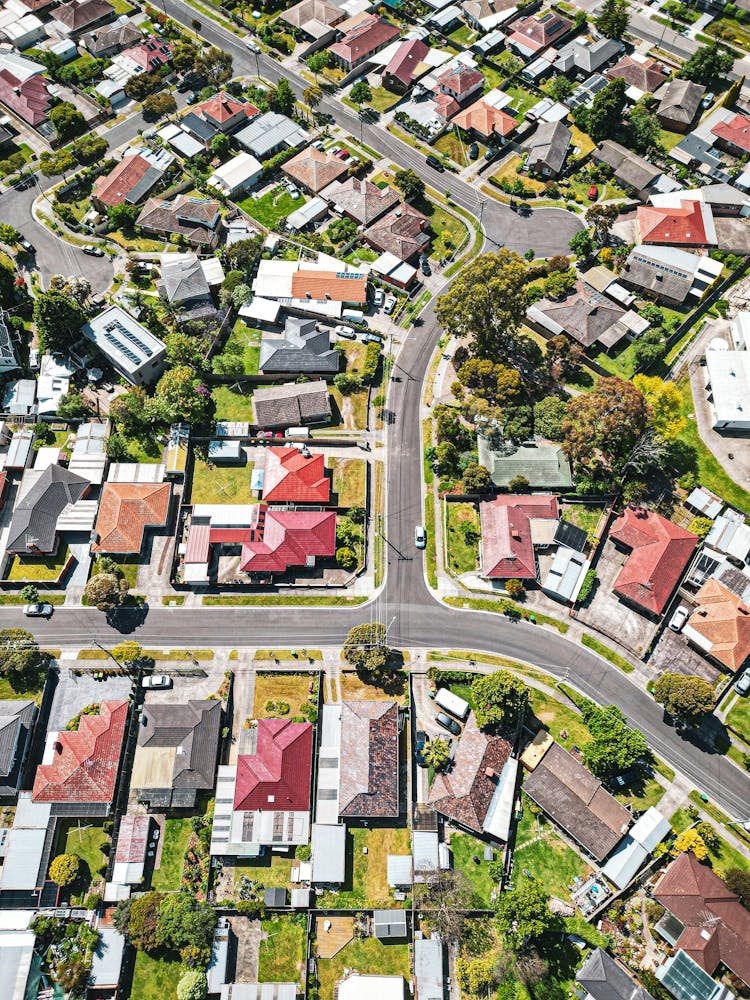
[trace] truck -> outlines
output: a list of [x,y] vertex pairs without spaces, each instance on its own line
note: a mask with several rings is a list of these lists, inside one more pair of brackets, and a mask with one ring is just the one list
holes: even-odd
[[434,700],[436,704],[452,715],[461,720],[465,720],[469,712],[470,707],[467,702],[446,688],[442,688],[438,690]]

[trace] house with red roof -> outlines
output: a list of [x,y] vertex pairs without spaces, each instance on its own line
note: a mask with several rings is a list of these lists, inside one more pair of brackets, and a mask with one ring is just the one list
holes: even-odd
[[732,592],[717,579],[710,577],[703,585],[695,596],[697,606],[683,629],[683,634],[687,640],[732,672],[740,670],[750,656],[750,608],[742,599]]
[[402,41],[395,54],[385,68],[383,76],[383,84],[387,89],[397,93],[406,94],[419,76],[428,69],[424,61],[429,49],[425,42],[420,39],[410,39]]
[[136,203],[129,199],[131,195],[137,188],[140,197],[144,196],[149,189],[141,191],[141,183],[150,170],[154,170],[154,184],[162,173],[154,169],[150,163],[140,155],[136,154],[124,157],[108,174],[99,176],[96,180],[92,189],[91,200],[94,205],[99,211],[106,212],[107,208],[126,202],[131,204]]
[[309,722],[294,722],[279,718],[259,719],[248,732],[247,751],[238,756],[236,766],[220,766],[210,853],[217,855],[258,856],[265,848],[307,844],[309,837],[312,771],[313,727]]
[[654,205],[642,205],[637,208],[637,226],[639,237],[636,243],[696,248],[717,246],[717,237],[711,207],[697,200],[686,199],[680,201],[678,206]]
[[549,10],[540,16],[530,16],[521,18],[512,25],[513,30],[506,41],[507,47],[514,50],[525,58],[530,58],[542,51],[550,45],[555,44],[572,29],[574,23],[559,15],[555,10]]
[[519,579],[523,581],[537,581],[538,574],[535,547],[544,547],[553,544],[555,531],[559,520],[559,509],[556,495],[501,495],[490,501],[483,501],[480,506],[481,541],[480,550],[480,575],[486,579]]
[[516,120],[505,111],[488,103],[482,97],[458,113],[453,119],[453,123],[480,140],[486,142],[493,136],[505,140],[514,132],[517,126]]
[[650,615],[657,616],[662,614],[686,570],[698,542],[697,536],[654,512],[638,507],[628,506],[612,526],[609,536],[616,547],[631,551],[615,581],[613,591],[623,601]]
[[330,480],[325,473],[325,459],[323,454],[306,454],[291,447],[273,447],[266,450],[263,487],[263,498],[266,502],[327,504],[330,498]]
[[134,74],[152,72],[168,62],[172,53],[173,45],[153,35],[140,43],[125,50],[113,59],[113,63],[126,66]]
[[750,117],[745,115],[737,114],[730,121],[717,123],[710,131],[717,137],[716,145],[736,156],[750,153]]
[[115,796],[117,786],[129,709],[128,701],[106,701],[101,704],[98,714],[81,714],[77,729],[49,734],[43,759],[37,770],[33,787],[32,800],[37,803],[51,803],[55,814],[61,816],[92,815],[105,815],[109,813]]
[[484,76],[479,70],[461,63],[452,63],[451,67],[437,77],[438,93],[447,95],[461,105],[483,90],[484,82]]
[[340,758],[338,798],[338,812],[341,819],[397,819],[400,809],[399,776],[399,708],[397,702],[382,700],[354,700],[341,702]]
[[9,67],[0,67],[0,102],[29,125],[36,126],[46,121],[52,100],[46,80],[41,74],[44,68],[40,65],[38,74],[22,79],[18,78]]
[[334,511],[305,510],[269,510],[266,503],[254,505],[253,521],[249,530],[249,539],[241,544],[240,570],[244,573],[257,574],[263,577],[284,573],[291,567],[313,567],[317,558],[329,558],[335,556],[336,542],[336,515]]
[[361,65],[399,36],[400,29],[377,15],[373,14],[365,18],[349,30],[341,40],[330,46],[329,50],[335,61],[344,67],[348,72]]
[[260,110],[248,101],[234,97],[225,91],[219,93],[192,108],[192,113],[203,119],[219,131],[229,133],[246,124],[260,114]]

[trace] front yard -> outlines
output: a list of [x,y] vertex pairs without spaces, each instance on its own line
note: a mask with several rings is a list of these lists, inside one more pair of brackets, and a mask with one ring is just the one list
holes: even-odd
[[284,716],[290,718],[299,714],[301,706],[307,702],[316,689],[317,679],[315,674],[279,673],[256,673],[252,719],[279,717],[280,713],[271,706],[279,701],[289,705],[289,711]]
[[8,579],[17,582],[53,582],[59,578],[70,556],[70,549],[66,546],[60,546],[57,553],[46,557],[36,556],[24,556],[18,555],[14,557],[8,574]]
[[276,917],[262,921],[262,936],[259,949],[259,959],[258,982],[299,982],[304,965],[306,937],[305,915],[290,916]]
[[402,673],[403,690],[401,694],[394,694],[392,690],[387,694],[380,688],[369,685],[360,679],[356,672],[352,670],[342,670],[339,679],[342,698],[346,700],[393,700],[405,705],[406,691],[406,676]]
[[152,877],[152,888],[161,891],[174,891],[179,890],[185,854],[192,829],[190,817],[167,818],[161,848],[160,868],[154,870]]
[[254,502],[250,488],[251,467],[247,465],[215,465],[195,455],[190,496],[191,503],[218,504],[236,503],[247,504]]
[[750,744],[750,699],[747,697],[738,696],[726,719],[727,724],[741,737]]
[[283,185],[280,185],[257,199],[249,196],[238,203],[239,207],[249,215],[267,228],[273,230],[277,229],[280,220],[285,219],[290,214],[304,205],[306,200],[303,196],[294,200]]
[[479,554],[478,548],[480,535],[479,518],[477,511],[474,505],[470,503],[446,503],[446,510],[448,559],[450,568],[458,574],[475,572],[477,566]]
[[333,474],[333,491],[338,495],[338,505],[344,507],[366,507],[367,462],[363,459],[330,458],[329,465]]
[[467,235],[467,227],[459,218],[431,199],[422,199],[415,203],[415,207],[429,218],[432,241],[429,257],[435,260],[439,260],[445,258],[462,245]]

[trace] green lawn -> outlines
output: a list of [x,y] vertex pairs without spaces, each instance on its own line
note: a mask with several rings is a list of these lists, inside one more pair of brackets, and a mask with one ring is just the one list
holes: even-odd
[[644,779],[641,783],[629,787],[627,792],[615,793],[615,797],[625,805],[631,805],[634,810],[644,811],[651,807],[657,807],[665,792],[664,786],[654,777]]
[[316,595],[281,595],[277,594],[255,595],[242,594],[230,596],[205,596],[202,601],[204,606],[346,606],[353,606],[361,604],[368,600],[367,596],[350,597],[341,595],[330,596]]
[[258,982],[298,982],[304,965],[306,936],[305,916],[293,916],[275,917],[269,920],[262,920],[262,931],[268,936],[260,941]]
[[450,159],[461,167],[465,167],[469,164],[468,151],[468,143],[461,140],[454,130],[442,135],[433,145],[433,148],[442,154],[447,154]]
[[638,366],[635,355],[636,342],[629,342],[626,347],[613,355],[603,352],[598,353],[594,359],[599,364],[609,372],[626,380],[630,379],[636,370]]
[[[252,718],[279,717],[273,710],[266,710],[266,705],[270,702],[285,701],[290,707],[288,715],[292,717],[299,714],[300,706],[309,700],[312,677],[305,673],[256,673]],[[257,655],[258,653],[277,654],[283,651],[260,650],[256,655],[256,659],[270,658]]]
[[566,520],[587,532],[590,540],[594,537],[594,534],[605,509],[603,505],[591,505],[574,503],[566,504],[562,504],[562,516]]
[[477,32],[468,25],[463,23],[448,35],[452,41],[460,46],[470,45],[477,36]]
[[246,504],[254,502],[250,489],[251,467],[246,465],[213,465],[195,456],[190,497],[192,503],[204,503],[225,504],[229,503]]
[[343,978],[344,968],[355,969],[361,974],[401,976],[408,980],[410,976],[410,946],[405,943],[383,943],[374,938],[356,939],[348,944],[331,959],[317,959],[320,1000],[333,1000],[335,984]]
[[[746,852],[741,852],[728,843],[719,836],[719,847],[715,850],[709,849],[709,860],[713,868],[721,872],[725,872],[731,868],[738,868],[745,871],[750,870],[750,858]],[[675,832],[679,834],[692,825],[694,821],[690,817],[685,808],[680,808],[670,817],[670,822]],[[705,804],[700,801],[699,806],[705,809]],[[721,832],[717,828],[717,835]]]
[[408,827],[378,827],[374,828],[352,828],[347,833],[347,879],[341,892],[326,893],[319,901],[318,906],[332,906],[344,908],[355,908],[361,906],[394,906],[393,899],[387,881],[387,858],[389,854],[404,855],[410,853],[410,839]]
[[[215,356],[214,361],[225,361],[229,358],[237,359],[237,367],[231,371],[241,371],[246,374],[257,374],[260,348],[261,332],[248,326],[242,319],[238,318],[233,327],[221,352]],[[216,365],[216,371],[221,371],[221,363]]]
[[728,715],[726,720],[729,726],[741,737],[750,744],[750,698],[739,696],[736,700],[734,705]]
[[181,818],[168,818],[163,836],[162,850],[160,863],[160,867],[153,872],[152,881],[152,888],[161,891],[170,891],[179,889],[185,853],[191,832],[191,820],[187,817]]
[[467,228],[461,220],[434,201],[424,198],[415,203],[415,207],[429,218],[432,237],[432,242],[429,256],[434,259],[440,259],[448,255],[462,244],[466,236]]
[[239,206],[251,217],[270,229],[275,229],[280,219],[285,218],[294,211],[305,204],[306,198],[293,199],[282,185],[256,200],[250,196],[239,202]]
[[332,469],[333,491],[338,495],[338,505],[344,507],[366,507],[367,463],[364,459],[329,458],[329,465]]
[[217,385],[212,389],[211,394],[215,407],[215,420],[220,420],[253,423],[252,401],[252,388],[243,386],[242,390],[229,385]]
[[679,469],[680,473],[693,471],[702,485],[718,494],[731,504],[750,514],[750,494],[732,480],[726,473],[719,462],[701,439],[693,416],[694,408],[689,377],[685,375],[676,383],[683,396],[682,412],[687,418],[686,426],[677,439],[685,446],[685,450],[688,454],[686,459],[680,463]]
[[368,103],[376,110],[382,114],[387,111],[400,101],[402,95],[394,93],[388,90],[383,86],[372,88],[372,98]]
[[542,882],[549,893],[565,900],[569,898],[568,884],[572,884],[575,875],[584,878],[591,870],[584,860],[556,834],[553,827],[542,816],[532,817],[527,807],[524,811],[524,819],[530,816],[528,833],[519,829],[514,856],[516,882],[522,881],[524,877],[522,873],[524,868]]
[[677,834],[681,833],[689,827],[693,822],[685,808],[680,808],[671,816],[670,821],[671,826]]
[[267,851],[263,857],[251,860],[247,860],[241,865],[235,866],[235,885],[244,876],[258,881],[265,887],[273,887],[290,888],[290,883],[292,863],[292,858]]
[[130,995],[133,1000],[176,1000],[176,987],[183,970],[178,958],[171,958],[149,954],[139,950],[136,954],[132,985]]
[[[453,832],[451,836],[450,844],[453,855],[453,865],[454,869],[463,871],[470,882],[477,896],[477,902],[484,906],[489,906],[491,891],[496,885],[489,873],[490,862],[483,859],[485,844],[469,834]],[[478,864],[472,858],[476,856],[481,860]],[[499,853],[495,860],[501,859]]]
[[81,888],[85,882],[86,886],[100,877],[99,870],[106,860],[104,855],[100,849],[100,845],[108,839],[104,832],[102,822],[92,824],[84,820],[79,821],[75,819],[69,819],[62,822],[58,836],[57,853],[65,853],[76,854],[81,858],[88,870],[85,878],[81,877]]
[[[134,589],[136,586],[139,563],[139,556],[134,556],[130,557],[124,556],[118,559],[111,560],[116,562],[118,567],[121,572],[123,577],[127,582],[130,589]],[[99,571],[98,563],[96,561],[92,563],[91,572],[91,576],[96,575]]]
[[[569,750],[575,745],[581,747],[591,740],[590,735],[580,716],[572,709],[548,696],[544,692],[531,688],[530,693],[530,703],[535,716],[559,743]],[[566,736],[561,736],[564,731]]]
[[589,648],[608,661],[616,666],[624,672],[629,673],[633,672],[635,668],[632,664],[619,654],[597,639],[587,634],[581,635],[581,641],[583,645]]
[[32,683],[28,689],[24,686],[20,685],[15,689],[7,678],[0,678],[0,700],[33,699],[38,703],[40,702],[44,684],[44,677],[43,675],[39,684]]
[[24,556],[14,556],[8,576],[9,580],[18,582],[35,581],[54,581],[58,579],[70,555],[70,549],[66,546],[60,546],[56,554],[46,557]]
[[450,567],[456,573],[471,573],[476,570],[478,559],[478,542],[480,535],[478,514],[474,505],[470,503],[446,503],[448,559]]
[[520,117],[529,109],[537,103],[541,99],[535,94],[517,85],[506,87],[505,91],[512,99],[512,107]]

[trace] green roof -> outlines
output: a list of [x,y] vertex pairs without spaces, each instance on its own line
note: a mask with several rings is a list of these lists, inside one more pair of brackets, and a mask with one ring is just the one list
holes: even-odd
[[517,447],[510,446],[506,449],[492,450],[487,439],[480,435],[478,439],[478,450],[479,462],[487,468],[495,485],[505,487],[517,476],[523,476],[528,480],[530,488],[547,488],[570,489],[573,483],[571,467],[560,445],[527,443]]

